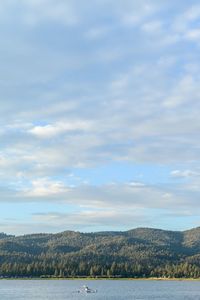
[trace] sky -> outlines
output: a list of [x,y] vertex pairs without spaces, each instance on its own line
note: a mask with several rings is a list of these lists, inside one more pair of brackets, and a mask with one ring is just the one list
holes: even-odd
[[150,227],[174,230],[185,230],[200,225],[200,16],[200,1],[190,0],[92,0],[7,0],[0,3],[0,231],[17,235],[44,232],[58,232],[68,230],[86,232],[110,230],[127,230],[138,227]]

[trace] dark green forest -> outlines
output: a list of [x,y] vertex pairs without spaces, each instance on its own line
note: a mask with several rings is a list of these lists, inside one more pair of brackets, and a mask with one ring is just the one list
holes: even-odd
[[0,232],[0,277],[72,277],[78,277],[133,278],[146,278],[150,277],[175,278],[200,278],[200,227],[183,232],[144,228],[140,228],[123,232],[110,232],[84,233],[69,231],[56,234],[36,234],[13,237]]

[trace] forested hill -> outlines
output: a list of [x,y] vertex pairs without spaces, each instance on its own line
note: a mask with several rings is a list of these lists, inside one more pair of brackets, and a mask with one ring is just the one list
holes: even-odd
[[156,229],[142,228],[135,229],[123,232],[111,232],[83,233],[71,231],[67,231],[56,234],[36,234],[20,236],[10,236],[0,233],[0,276],[4,277],[19,276],[27,276],[36,277],[40,276],[73,277],[77,276],[122,277],[200,277],[200,227],[182,232],[174,231],[168,231]]

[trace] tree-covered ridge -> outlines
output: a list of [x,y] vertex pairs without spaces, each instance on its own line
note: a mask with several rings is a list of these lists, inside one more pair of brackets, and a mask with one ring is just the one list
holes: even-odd
[[200,277],[200,228],[196,228],[191,230],[180,232],[168,231],[156,229],[142,228],[122,232],[111,232],[83,233],[71,231],[67,231],[56,234],[36,234],[20,236],[10,236],[0,233],[0,276],[59,276],[63,277],[80,276],[125,277]]

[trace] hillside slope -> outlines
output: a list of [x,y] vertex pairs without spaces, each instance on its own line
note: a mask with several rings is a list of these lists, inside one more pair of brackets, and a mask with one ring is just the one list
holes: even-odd
[[181,232],[147,228],[139,228],[123,232],[108,232],[86,233],[67,231],[56,234],[36,234],[20,236],[8,236],[2,233],[0,235],[0,276],[103,276],[139,277],[150,276],[185,277],[200,277],[200,228],[193,229]]

